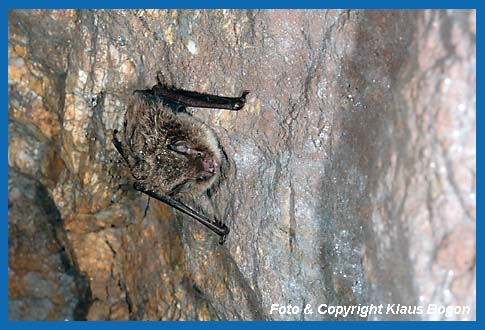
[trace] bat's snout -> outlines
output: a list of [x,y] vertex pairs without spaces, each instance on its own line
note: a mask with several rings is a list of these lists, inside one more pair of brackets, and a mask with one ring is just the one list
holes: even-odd
[[219,165],[217,161],[212,159],[204,159],[203,162],[203,169],[205,173],[205,174],[209,174],[206,176],[211,176],[217,173],[218,171],[218,165]]

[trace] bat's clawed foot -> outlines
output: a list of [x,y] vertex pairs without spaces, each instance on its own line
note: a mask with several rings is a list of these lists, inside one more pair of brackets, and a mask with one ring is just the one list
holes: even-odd
[[212,224],[216,226],[220,230],[216,233],[220,236],[219,243],[221,246],[225,242],[230,230],[221,220],[215,219],[216,220],[212,221]]
[[137,181],[136,180],[133,184],[134,189],[141,192],[146,193],[146,190],[144,186],[141,182]]
[[219,243],[221,245],[223,245],[225,243],[227,236],[228,235],[222,235],[224,236],[220,236]]
[[224,228],[225,226],[225,225],[221,220],[217,220],[217,219],[213,221],[214,224],[220,228]]
[[226,236],[228,235],[230,231],[229,227],[225,226],[227,225],[221,221],[216,221],[216,223],[215,223],[218,228],[219,226],[220,231],[222,232],[224,236]]
[[220,229],[225,233],[221,235],[220,234],[219,244],[222,245],[224,244],[230,231],[228,227],[220,221],[218,221],[217,224]]

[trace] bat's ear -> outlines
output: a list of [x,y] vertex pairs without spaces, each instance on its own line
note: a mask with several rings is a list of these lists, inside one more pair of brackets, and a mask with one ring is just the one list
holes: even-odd
[[189,180],[185,180],[185,181],[175,187],[171,190],[169,194],[170,196],[174,196],[180,194],[186,193],[191,191],[193,187],[193,181]]

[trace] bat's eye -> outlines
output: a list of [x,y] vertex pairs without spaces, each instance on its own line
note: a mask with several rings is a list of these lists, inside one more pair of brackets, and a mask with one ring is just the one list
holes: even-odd
[[179,153],[186,154],[188,154],[190,150],[190,149],[186,143],[187,142],[182,141],[178,141],[173,144],[170,145],[169,148],[170,149]]
[[197,151],[196,156],[196,157],[201,158],[203,157],[203,153],[201,151]]

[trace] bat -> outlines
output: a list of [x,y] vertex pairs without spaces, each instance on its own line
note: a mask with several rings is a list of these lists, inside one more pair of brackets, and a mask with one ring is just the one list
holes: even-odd
[[113,144],[126,162],[135,181],[133,185],[135,189],[172,207],[190,216],[220,236],[220,241],[222,245],[231,230],[221,221],[213,221],[185,204],[183,200],[188,197],[195,197],[205,192],[213,186],[221,172],[222,151],[214,131],[201,121],[187,112],[186,107],[212,108],[239,111],[244,107],[248,91],[244,91],[240,97],[226,97],[178,89],[164,84],[157,73],[157,84],[150,89],[134,91],[129,100],[121,131],[113,130]]

